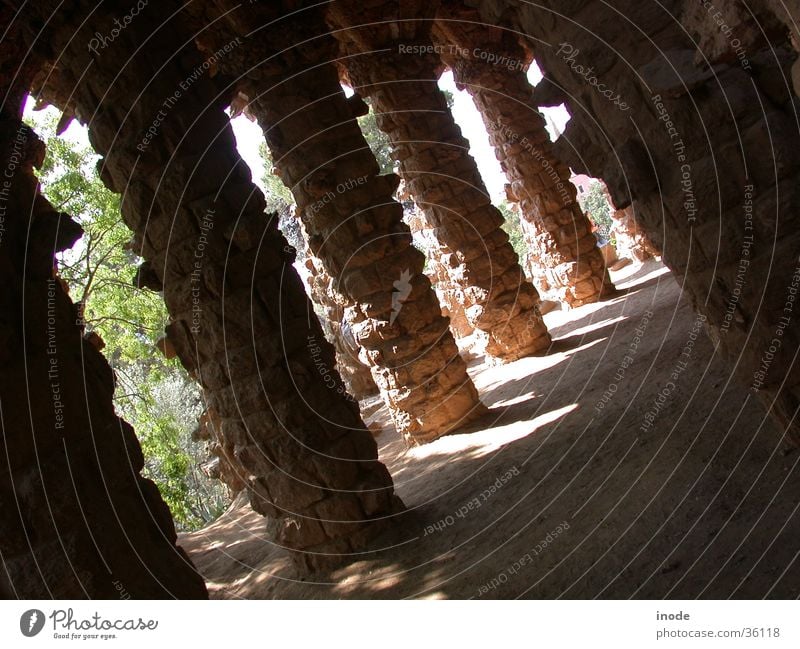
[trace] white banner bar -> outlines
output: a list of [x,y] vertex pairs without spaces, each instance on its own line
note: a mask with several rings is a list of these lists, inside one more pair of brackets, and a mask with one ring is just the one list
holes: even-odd
[[399,601],[247,601],[169,602],[104,601],[91,602],[9,601],[0,603],[0,637],[3,647],[106,646],[118,648],[167,647],[206,647],[231,648],[240,643],[257,641],[259,646],[386,649],[420,647],[539,647],[543,646],[636,648],[680,646],[741,647],[799,647],[798,602],[735,601],[731,602],[687,601],[654,602],[578,601]]

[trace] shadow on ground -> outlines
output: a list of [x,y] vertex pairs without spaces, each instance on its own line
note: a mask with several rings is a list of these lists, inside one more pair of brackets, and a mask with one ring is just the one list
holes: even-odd
[[800,572],[796,559],[800,546],[798,452],[791,451],[750,393],[735,384],[706,336],[699,336],[684,370],[674,375],[696,319],[672,277],[658,263],[628,267],[613,276],[621,294],[603,303],[566,312],[555,311],[544,317],[555,339],[551,354],[498,367],[472,364],[470,372],[490,412],[475,427],[409,451],[388,423],[387,411],[372,404],[369,421],[383,429],[377,442],[409,512],[358,561],[334,573],[298,580],[284,552],[268,541],[263,520],[240,501],[216,523],[198,532],[181,535],[181,542],[206,578],[213,597],[228,598],[592,598],[797,597],[800,593]]

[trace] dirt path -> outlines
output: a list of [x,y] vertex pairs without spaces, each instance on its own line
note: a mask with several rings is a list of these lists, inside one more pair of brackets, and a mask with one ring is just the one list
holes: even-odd
[[[673,278],[654,262],[621,270],[613,279],[627,294],[605,303],[546,315],[558,352],[496,368],[474,363],[471,372],[490,413],[477,429],[407,452],[393,429],[380,434],[381,459],[390,467],[399,493],[410,511],[364,560],[313,580],[296,581],[286,556],[265,537],[263,520],[246,506],[236,506],[213,525],[180,540],[207,579],[212,597],[229,598],[515,598],[797,597],[800,593],[800,514],[800,453],[789,449],[748,390],[730,383],[725,365],[718,358]],[[370,420],[386,423],[386,412],[379,408]]]

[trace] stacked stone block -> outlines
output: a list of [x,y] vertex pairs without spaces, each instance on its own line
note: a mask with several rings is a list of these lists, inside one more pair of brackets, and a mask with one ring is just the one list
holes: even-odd
[[[3,101],[0,114],[0,270],[3,278],[0,305],[0,429],[4,451],[0,482],[3,523],[0,527],[0,596],[7,598],[115,598],[122,587],[131,598],[205,598],[205,585],[180,547],[170,513],[153,482],[140,476],[145,462],[132,427],[116,416],[113,403],[114,375],[100,352],[86,339],[78,310],[55,272],[55,254],[72,247],[82,232],[68,215],[58,212],[40,193],[34,169],[44,162],[44,145],[20,119],[25,77],[18,71],[0,78]],[[5,62],[25,49],[13,34],[15,24],[0,45],[0,54]]]
[[[452,69],[458,86],[471,94],[485,124],[498,159],[510,183],[509,199],[519,204],[527,242],[532,250],[531,263],[544,271],[532,273],[545,275],[547,284],[553,287],[559,300],[567,307],[576,307],[598,300],[614,291],[589,220],[578,203],[576,189],[570,181],[570,170],[554,154],[544,118],[532,101],[533,89],[527,78],[528,57],[514,33],[500,30],[481,23],[475,10],[464,8],[460,2],[444,2],[438,15],[435,33],[443,58]],[[495,59],[480,56],[481,52],[490,53]]]
[[363,7],[361,3],[339,2],[331,7],[331,21],[340,28],[336,34],[342,45],[347,76],[356,92],[370,99],[379,126],[390,138],[402,178],[441,246],[441,259],[453,282],[463,293],[465,311],[470,324],[488,335],[487,353],[499,360],[510,361],[547,350],[550,338],[538,310],[539,295],[528,281],[502,227],[503,215],[492,205],[474,159],[469,155],[469,145],[453,118],[444,95],[437,84],[440,65],[437,55],[425,52],[430,22],[420,21],[410,39],[403,38],[403,31],[375,25],[395,15],[400,20],[404,14],[400,3],[390,0],[378,6]]
[[616,243],[615,247],[619,256],[626,257],[641,262],[660,256],[660,252],[655,248],[641,227],[638,225],[633,206],[629,206],[620,210],[614,210],[612,214],[613,232]]
[[321,323],[327,339],[335,348],[337,367],[350,395],[358,400],[379,394],[379,390],[373,378],[368,365],[360,360],[360,349],[345,320],[345,313],[355,307],[336,289],[335,282],[325,270],[321,262],[314,255],[308,254],[305,263],[308,273],[307,281],[312,301],[325,313]]
[[367,109],[362,100],[345,97],[335,64],[337,46],[325,22],[323,8],[312,4],[297,12],[277,4],[248,6],[246,11],[222,5],[191,9],[197,23],[216,27],[202,30],[201,45],[212,52],[242,30],[268,25],[223,64],[223,68],[237,77],[236,92],[249,100],[249,109],[262,127],[277,172],[294,197],[308,237],[309,248],[335,282],[336,289],[358,308],[348,311],[348,324],[370,363],[373,376],[390,411],[395,426],[412,445],[427,442],[468,423],[485,412],[427,278],[423,273],[424,256],[411,245],[411,233],[402,220],[402,207],[393,197],[400,179],[393,175],[379,175],[379,167],[355,119]]
[[427,258],[427,266],[426,273],[430,279],[436,292],[443,314],[450,319],[450,329],[453,335],[457,340],[472,335],[476,329],[471,325],[466,315],[464,291],[453,281],[447,267],[442,260],[443,254],[441,245],[420,210],[416,208],[411,216],[407,217],[407,221],[414,237],[424,250]]
[[[44,87],[44,94],[63,106],[68,98],[89,126],[90,141],[101,156],[101,177],[111,190],[123,193],[122,215],[135,234],[137,251],[149,262],[159,281],[172,319],[166,333],[180,360],[203,387],[207,403],[219,419],[222,434],[246,474],[252,507],[266,516],[277,543],[289,549],[301,569],[313,570],[340,563],[385,527],[388,518],[401,507],[385,467],[377,461],[376,444],[360,418],[356,405],[341,393],[332,347],[326,342],[292,262],[294,253],[278,230],[276,216],[264,214],[265,202],[237,151],[222,97],[209,78],[209,59],[201,56],[181,21],[178,3],[143,9],[101,57],[87,53],[85,42],[106,23],[113,23],[114,7],[95,8],[88,3],[70,15],[72,23],[50,42],[61,57],[59,84]],[[319,371],[318,361],[331,370],[325,378]],[[312,342],[318,349],[316,360],[308,349]],[[171,61],[167,66],[155,66],[152,61]],[[92,75],[82,74],[91,61]]]

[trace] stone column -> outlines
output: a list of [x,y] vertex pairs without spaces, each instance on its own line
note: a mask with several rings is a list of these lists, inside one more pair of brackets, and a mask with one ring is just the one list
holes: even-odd
[[[321,326],[327,340],[335,349],[337,369],[347,389],[348,395],[358,400],[381,393],[372,377],[368,362],[360,358],[362,349],[356,343],[348,325],[344,323],[346,309],[355,307],[346,297],[336,290],[335,282],[325,270],[322,262],[310,252],[307,242],[308,236],[304,229],[294,206],[287,211],[281,214],[279,225],[289,244],[295,248],[298,261],[295,262],[295,269],[301,261],[303,269],[300,273],[320,321]],[[320,371],[325,374],[328,369],[320,367]]]
[[431,280],[443,312],[450,320],[450,329],[456,340],[472,335],[476,329],[471,325],[466,315],[464,291],[456,284],[452,280],[447,267],[442,259],[444,254],[433,230],[429,225],[418,207],[407,220],[411,230],[417,241],[421,243],[427,258],[427,269],[426,273]]
[[15,24],[0,44],[0,95],[4,99],[0,112],[0,268],[3,284],[0,296],[0,433],[4,450],[0,479],[0,502],[4,518],[0,530],[0,596],[4,598],[49,599],[117,598],[122,590],[133,598],[206,598],[206,586],[177,542],[171,515],[154,484],[140,475],[145,461],[132,427],[115,415],[113,401],[114,373],[98,350],[84,338],[78,312],[54,270],[54,254],[73,246],[82,231],[66,214],[60,213],[40,194],[33,168],[42,165],[45,146],[19,118],[26,84],[9,89],[9,81],[30,80],[14,62],[30,49],[15,35]]
[[443,2],[434,31],[444,61],[452,68],[458,86],[469,92],[482,116],[501,165],[511,184],[510,198],[520,204],[523,226],[529,231],[527,239],[535,251],[534,259],[545,268],[548,279],[565,307],[577,307],[613,294],[614,290],[590,223],[577,201],[577,191],[570,181],[570,169],[554,156],[544,117],[532,102],[533,88],[525,75],[529,62],[514,33],[493,28],[481,23],[475,10],[463,8],[460,3]]
[[236,445],[223,434],[223,423],[213,409],[206,409],[201,416],[197,427],[192,434],[193,441],[200,442],[206,442],[209,458],[200,466],[207,476],[213,479],[219,480],[225,484],[233,498],[247,487],[247,481],[248,473],[236,458]]
[[617,209],[612,212],[613,231],[616,242],[616,248],[619,255],[641,262],[647,261],[661,254],[650,241],[642,228],[638,225],[633,206],[632,205],[622,209]]
[[346,310],[356,308],[336,288],[335,282],[325,270],[321,262],[309,252],[306,257],[305,265],[309,273],[307,280],[309,287],[312,301],[322,309],[324,313],[322,324],[327,339],[334,347],[336,355],[336,365],[341,376],[347,387],[347,392],[357,400],[380,394],[369,368],[360,358],[360,350],[345,320]]
[[506,196],[511,208],[520,216],[519,222],[525,243],[526,252],[525,257],[521,261],[527,276],[530,277],[542,300],[539,306],[541,312],[546,314],[545,307],[550,310],[563,301],[562,297],[563,293],[558,290],[558,281],[553,272],[541,258],[541,252],[532,223],[523,217],[520,203],[512,191],[511,183],[505,185]]
[[[293,194],[308,237],[309,248],[335,280],[336,289],[358,308],[348,311],[349,325],[359,345],[365,349],[373,374],[395,423],[410,444],[425,443],[460,427],[485,412],[441,312],[435,294],[423,272],[424,255],[411,246],[411,234],[402,220],[402,206],[392,198],[400,179],[393,175],[380,176],[378,165],[355,120],[367,109],[362,100],[345,98],[334,64],[338,48],[324,21],[323,9],[314,5],[300,12],[284,9],[278,4],[261,3],[225,13],[215,7],[189,7],[199,24],[215,26],[202,31],[201,42],[209,51],[217,51],[236,34],[253,30],[257,35],[219,65],[238,79],[237,91],[250,101],[249,109],[262,127],[278,174]],[[255,29],[268,24],[270,29]]]
[[616,242],[615,248],[620,257],[643,262],[661,255],[637,221],[634,206],[631,204],[621,209],[616,207],[607,186],[603,183],[603,190],[609,205],[611,206],[612,231]]
[[[59,104],[69,97],[80,117],[89,123],[90,142],[103,157],[100,176],[113,191],[123,192],[122,216],[135,233],[137,248],[159,278],[172,320],[166,332],[182,363],[203,386],[208,406],[219,419],[223,438],[233,444],[236,459],[245,470],[253,509],[265,515],[278,544],[289,549],[300,568],[314,570],[342,562],[381,529],[400,505],[385,467],[377,461],[377,446],[359,416],[357,406],[340,393],[333,350],[324,338],[293,264],[293,250],[277,229],[277,216],[264,214],[264,199],[238,154],[222,97],[208,78],[209,62],[200,56],[172,1],[144,8],[99,57],[86,52],[86,42],[104,25],[113,23],[114,16],[99,7],[89,15],[71,15],[73,22],[50,40],[61,55],[60,74],[44,90]],[[319,361],[331,370],[326,383],[308,349],[314,343]]]
[[437,84],[440,63],[436,55],[406,48],[426,44],[427,30],[423,24],[416,26],[412,37],[405,41],[403,33],[411,21],[394,31],[386,27],[386,19],[402,12],[396,0],[388,1],[365,12],[360,3],[339,2],[331,6],[331,20],[342,29],[335,31],[345,54],[343,59],[350,82],[356,92],[370,99],[380,128],[389,136],[401,174],[441,246],[442,258],[452,280],[464,292],[466,313],[471,325],[488,334],[487,353],[499,360],[510,361],[547,350],[551,340],[537,308],[539,297],[534,287],[526,279],[506,233],[501,228],[503,216],[492,204],[473,158],[469,154],[469,144],[462,135]]
[[[502,8],[504,26],[538,43],[537,62],[545,75],[533,97],[539,105],[566,104],[572,118],[555,145],[557,154],[577,172],[603,178],[619,208],[635,202],[638,219],[681,285],[685,296],[705,319],[706,328],[719,344],[716,351],[729,359],[731,370],[760,399],[790,437],[800,441],[800,368],[796,354],[800,341],[799,313],[795,296],[800,276],[800,193],[800,141],[796,117],[796,97],[786,79],[794,60],[788,28],[772,29],[776,19],[788,20],[786,2],[774,3],[773,13],[763,7],[769,3],[718,3],[721,13],[736,12],[743,18],[732,40],[699,3],[671,1],[659,15],[648,3],[626,3],[624,21],[615,7],[587,0],[571,2],[569,16],[563,13],[564,0],[541,0],[534,9],[516,1],[501,6],[493,0],[479,0],[483,22],[498,20]],[[643,31],[631,30],[630,25],[643,25]]]

